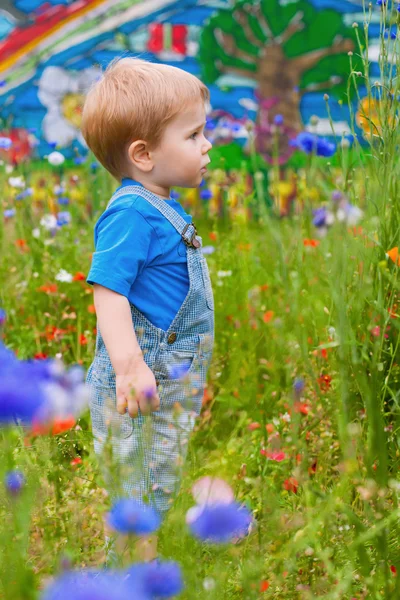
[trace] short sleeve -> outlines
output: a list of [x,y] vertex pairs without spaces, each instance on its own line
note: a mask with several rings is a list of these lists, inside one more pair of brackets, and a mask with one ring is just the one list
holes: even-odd
[[104,216],[98,223],[96,230],[95,251],[93,255],[91,268],[87,278],[87,283],[92,284],[96,283],[127,297],[132,285],[146,264],[151,243],[152,233],[152,228],[143,216],[133,207],[129,207]]

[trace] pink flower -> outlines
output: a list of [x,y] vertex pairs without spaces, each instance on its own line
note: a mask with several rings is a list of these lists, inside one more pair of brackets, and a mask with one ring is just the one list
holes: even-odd
[[261,454],[265,456],[271,460],[273,460],[277,462],[280,462],[287,458],[285,453],[282,451],[268,451],[264,449],[261,449]]

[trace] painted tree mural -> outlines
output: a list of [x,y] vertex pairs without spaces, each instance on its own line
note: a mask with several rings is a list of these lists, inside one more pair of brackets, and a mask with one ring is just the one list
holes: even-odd
[[348,52],[356,47],[354,30],[345,26],[341,14],[333,10],[317,10],[306,0],[287,2],[280,0],[241,0],[228,10],[221,10],[212,17],[202,31],[199,60],[202,66],[203,77],[206,82],[213,83],[223,75],[234,75],[252,79],[258,85],[256,94],[259,104],[256,126],[257,135],[256,140],[257,149],[271,162],[273,141],[274,117],[282,114],[284,121],[279,139],[280,164],[286,162],[292,151],[289,142],[303,127],[300,111],[301,98],[307,92],[321,90],[321,95],[325,92],[339,94],[345,92],[349,70]]

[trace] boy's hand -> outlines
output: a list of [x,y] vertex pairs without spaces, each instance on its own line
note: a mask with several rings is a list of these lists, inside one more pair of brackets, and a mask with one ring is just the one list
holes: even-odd
[[142,415],[148,415],[150,412],[158,410],[160,403],[155,378],[153,373],[144,360],[139,361],[141,362],[135,364],[134,370],[125,375],[116,375],[116,383],[117,411],[121,414],[125,414],[127,407],[130,416],[133,418],[137,417],[139,407]]

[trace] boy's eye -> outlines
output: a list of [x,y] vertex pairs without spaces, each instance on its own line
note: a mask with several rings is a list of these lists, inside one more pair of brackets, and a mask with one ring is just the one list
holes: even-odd
[[198,132],[193,133],[190,137],[190,139],[195,139],[195,138],[198,134]]

